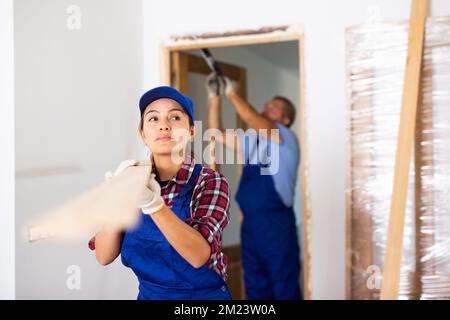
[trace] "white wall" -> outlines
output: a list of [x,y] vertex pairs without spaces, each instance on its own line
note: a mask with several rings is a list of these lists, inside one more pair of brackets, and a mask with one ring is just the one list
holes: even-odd
[[[115,168],[119,162],[127,158],[142,156],[142,149],[133,155],[129,141],[137,141],[138,111],[138,100],[141,93],[142,73],[142,1],[110,0],[42,0],[38,1],[16,0],[14,4],[15,17],[16,73],[16,238],[16,284],[17,298],[55,299],[94,298],[100,299],[117,298],[136,298],[137,282],[132,273],[117,261],[111,266],[101,267],[95,260],[94,253],[87,248],[87,241],[64,243],[45,241],[30,244],[25,241],[23,232],[26,225],[45,210],[53,208],[73,196],[102,181],[104,172]],[[69,30],[66,25],[69,15],[66,11],[69,5],[77,5],[81,10],[81,29]],[[78,266],[81,273],[81,290],[71,290],[65,285],[70,276],[66,269],[73,265]]]
[[[345,28],[352,25],[363,23],[371,16],[370,12],[378,11],[382,21],[403,20],[409,18],[410,0],[351,0],[335,1],[331,0],[301,1],[281,0],[274,2],[270,0],[250,1],[229,0],[225,2],[219,0],[213,5],[211,0],[186,1],[173,0],[164,2],[145,1],[144,6],[144,54],[145,58],[144,71],[144,86],[151,87],[159,84],[159,45],[162,39],[174,34],[196,33],[251,28],[269,25],[282,25],[294,23],[303,23],[306,34],[306,69],[308,116],[308,128],[310,152],[310,183],[312,214],[311,244],[312,258],[312,293],[314,299],[343,299],[345,295],[345,265],[344,261],[345,241],[345,159],[346,141],[345,130],[346,108],[345,65]],[[434,0],[431,7],[431,15],[450,15],[450,1]],[[216,14],[211,8],[219,8],[220,14]]]
[[14,241],[15,233],[14,222],[14,185],[15,181],[14,174],[14,44],[13,21],[13,0],[0,0],[0,113],[0,148],[1,152],[0,163],[0,251],[2,254],[0,261],[0,299],[14,299],[15,295],[15,245]]

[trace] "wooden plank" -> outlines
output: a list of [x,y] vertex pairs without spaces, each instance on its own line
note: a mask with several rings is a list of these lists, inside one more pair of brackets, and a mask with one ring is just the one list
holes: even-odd
[[184,94],[189,96],[188,73],[189,64],[188,61],[188,55],[184,53],[180,52],[172,52],[172,64],[173,72],[171,76],[172,80],[172,86],[174,87]]
[[403,240],[405,213],[412,146],[414,136],[416,120],[416,113],[419,95],[419,89],[421,70],[426,17],[427,13],[427,0],[413,0],[409,28],[409,33],[408,48],[402,104],[400,116],[400,124],[397,144],[397,148],[390,216],[386,251],[384,259],[383,278],[381,293],[381,299],[397,299],[399,287]]
[[138,222],[140,212],[138,208],[139,199],[148,182],[152,167],[148,164],[143,164],[127,168],[124,172],[96,186],[44,215],[28,227],[28,239],[30,242],[49,238],[64,239],[85,239],[92,236],[104,227],[119,230],[130,228]]

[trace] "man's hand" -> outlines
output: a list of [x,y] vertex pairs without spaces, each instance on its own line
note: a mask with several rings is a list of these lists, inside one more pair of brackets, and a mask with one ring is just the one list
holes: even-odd
[[213,72],[207,77],[206,84],[206,88],[208,93],[208,97],[210,98],[219,96],[223,94],[224,92],[225,83],[223,78],[218,76],[215,72]]
[[223,79],[224,87],[224,92],[227,97],[229,97],[234,91],[235,93],[237,89],[236,87],[228,77],[224,76],[220,77]]
[[161,189],[159,183],[155,179],[155,174],[151,174],[147,187],[143,192],[140,202],[138,206],[141,208],[144,214],[152,215],[157,212],[164,208],[165,204],[164,200],[161,196]]

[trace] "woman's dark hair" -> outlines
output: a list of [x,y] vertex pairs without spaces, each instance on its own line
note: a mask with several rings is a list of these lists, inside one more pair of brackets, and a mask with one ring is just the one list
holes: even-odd
[[[194,122],[192,118],[188,115],[186,111],[183,108],[182,112],[188,116],[189,120],[189,126],[192,127],[194,126]],[[139,125],[139,130],[143,130],[143,124],[144,112],[141,116],[140,122]]]

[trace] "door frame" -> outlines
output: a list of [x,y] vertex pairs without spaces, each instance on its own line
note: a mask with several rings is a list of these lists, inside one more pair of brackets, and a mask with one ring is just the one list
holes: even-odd
[[311,211],[308,174],[309,174],[309,148],[307,130],[307,110],[305,64],[305,36],[302,27],[290,30],[262,33],[249,35],[212,37],[211,38],[199,37],[196,41],[188,40],[169,40],[161,44],[160,49],[160,82],[164,85],[171,85],[171,79],[173,70],[171,63],[171,56],[182,51],[195,50],[206,48],[214,48],[238,46],[257,44],[269,44],[294,41],[298,42],[299,82],[299,100],[296,105],[300,106],[299,137],[301,149],[301,157],[299,175],[301,186],[302,212],[303,269],[303,297],[308,300],[311,299],[311,258],[310,244],[311,234],[310,230],[311,220]]

